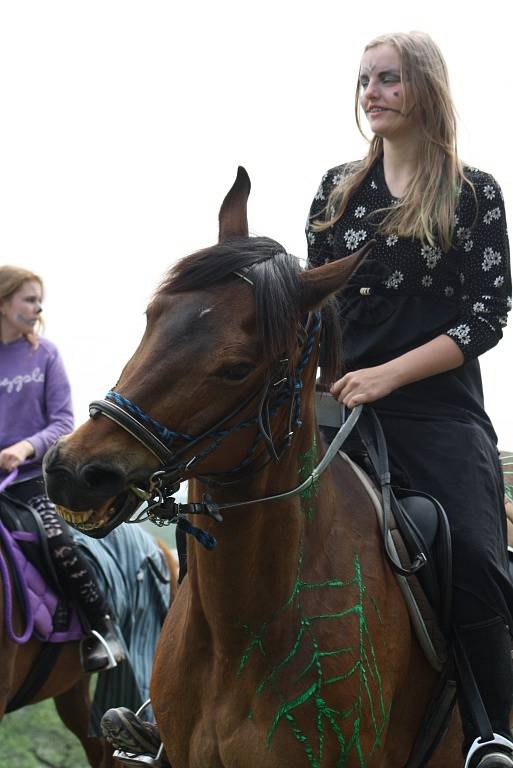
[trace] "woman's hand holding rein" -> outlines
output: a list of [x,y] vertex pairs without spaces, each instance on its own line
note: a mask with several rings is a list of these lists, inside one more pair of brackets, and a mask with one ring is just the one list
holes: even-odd
[[9,472],[16,468],[34,454],[34,446],[27,440],[22,440],[12,445],[7,447],[0,451],[0,468]]
[[358,370],[346,374],[331,386],[330,392],[339,402],[350,408],[381,399],[400,387],[456,368],[463,364],[464,356],[455,342],[448,335],[442,335],[382,365]]

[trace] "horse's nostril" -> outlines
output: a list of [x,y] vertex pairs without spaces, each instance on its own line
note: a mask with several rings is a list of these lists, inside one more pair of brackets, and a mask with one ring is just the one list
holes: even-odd
[[117,495],[124,487],[124,476],[119,470],[96,464],[87,464],[80,473],[81,478],[85,485],[92,490],[103,491],[107,492],[112,495]]

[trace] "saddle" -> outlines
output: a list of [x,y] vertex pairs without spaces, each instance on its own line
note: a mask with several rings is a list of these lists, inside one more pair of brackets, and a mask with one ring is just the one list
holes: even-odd
[[[357,425],[358,435],[351,437],[339,454],[351,467],[364,487],[374,506],[383,536],[385,556],[396,576],[405,600],[416,635],[430,664],[439,672],[447,660],[447,638],[450,632],[452,565],[449,525],[443,508],[435,498],[426,493],[399,486],[392,486],[386,443],[379,420],[372,409],[364,408]],[[339,429],[344,419],[344,412],[334,398],[318,392],[316,398],[318,424],[322,430]],[[394,475],[400,475],[396,469]]]
[[[27,642],[33,636],[43,642],[40,653],[23,684],[8,704],[6,712],[10,712],[20,708],[31,701],[48,677],[58,659],[63,642],[81,639],[83,633],[76,611],[71,610],[61,591],[51,558],[43,525],[39,515],[27,505],[4,491],[0,496],[0,540],[2,547],[0,554],[2,561],[4,600],[4,624],[8,637],[14,642],[19,644]],[[11,581],[6,577],[10,571],[12,586],[22,613],[23,631],[17,636],[12,625],[12,610]]]
[[4,491],[0,497],[0,534],[6,554],[9,556],[14,588],[26,621],[32,614],[34,629],[34,635],[40,640],[58,643],[80,639],[83,635],[77,616],[71,609],[61,589],[48,546],[46,534],[40,517],[30,506]]
[[27,560],[32,563],[37,570],[48,578],[53,589],[61,595],[60,587],[52,562],[43,525],[39,515],[27,504],[5,491],[0,495],[0,520],[10,533],[13,539],[18,542],[20,548]]

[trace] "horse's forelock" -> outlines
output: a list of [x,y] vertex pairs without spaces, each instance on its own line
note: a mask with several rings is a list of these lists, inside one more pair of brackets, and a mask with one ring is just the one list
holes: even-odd
[[160,287],[158,293],[175,293],[198,290],[218,284],[231,276],[234,272],[248,269],[258,262],[270,259],[284,250],[280,244],[271,238],[247,238],[233,239],[199,251],[180,260],[173,266]]
[[[252,237],[231,240],[197,252],[179,261],[171,270],[158,290],[157,295],[177,293],[204,289],[230,279],[236,279],[236,273],[243,274],[254,286],[258,338],[264,351],[273,359],[292,351],[296,344],[300,289],[299,276],[301,268],[297,259],[286,252],[278,242],[266,237]],[[325,361],[328,376],[333,376],[338,368],[338,357],[333,348],[339,349],[340,336],[336,314],[328,309],[324,331]]]
[[297,336],[297,321],[299,317],[299,304],[300,288],[299,279],[300,267],[296,258],[282,250],[275,255],[273,259],[261,262],[251,269],[250,276],[255,286],[255,293],[257,329],[265,349],[271,358],[275,359],[294,348]]
[[179,261],[171,270],[159,288],[156,295],[179,293],[204,289],[235,278],[237,273],[244,274],[254,287],[258,336],[263,348],[272,357],[277,357],[290,348],[295,338],[295,326],[298,312],[299,278],[300,267],[296,258],[287,253],[279,243],[271,239],[254,237],[231,240],[197,252]]

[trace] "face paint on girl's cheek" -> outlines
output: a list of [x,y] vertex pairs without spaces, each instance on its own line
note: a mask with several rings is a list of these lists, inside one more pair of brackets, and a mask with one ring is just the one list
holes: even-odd
[[28,325],[32,325],[34,321],[32,318],[27,318],[19,314],[16,317],[16,321],[23,324]]

